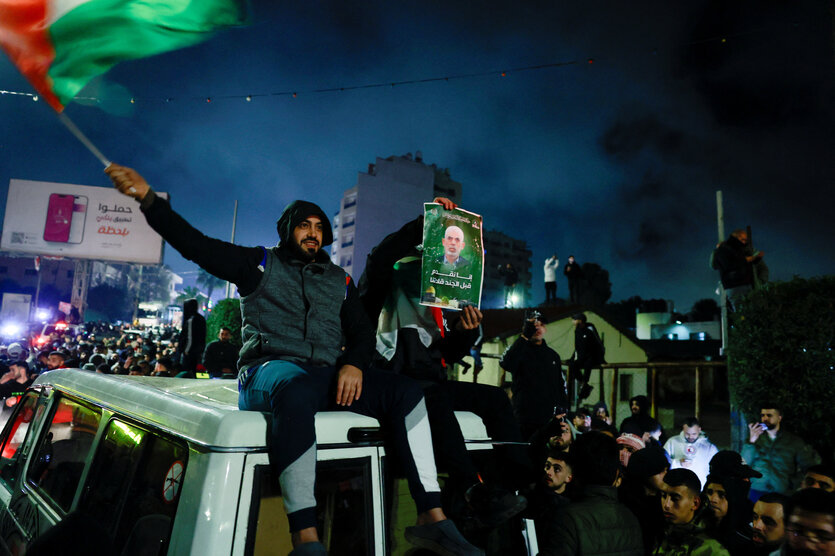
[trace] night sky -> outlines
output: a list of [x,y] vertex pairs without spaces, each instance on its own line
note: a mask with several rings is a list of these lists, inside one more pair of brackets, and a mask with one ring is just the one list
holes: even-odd
[[[833,3],[825,1],[671,2],[395,2],[342,0],[330,2],[253,2],[252,25],[228,31],[196,47],[120,64],[81,93],[103,98],[96,107],[75,102],[65,111],[110,159],[137,168],[158,190],[170,192],[175,209],[208,235],[229,239],[234,199],[239,199],[238,244],[275,244],[275,222],[284,205],[297,197],[317,202],[332,216],[343,193],[374,158],[422,151],[425,161],[447,169],[464,187],[463,208],[484,215],[485,226],[527,241],[533,252],[535,301],[542,300],[542,261],[555,250],[564,264],[569,254],[609,269],[614,302],[634,295],[675,300],[677,310],[686,312],[698,298],[713,297],[717,279],[707,260],[717,240],[715,190],[724,191],[726,232],[751,224],[755,247],[764,251],[774,280],[835,274],[835,211],[830,190],[835,182],[835,56],[833,49]],[[13,178],[108,186],[98,161],[68,134],[45,103],[3,94],[0,98],[0,202],[4,206],[8,181]],[[0,89],[32,92],[28,84],[4,56],[0,61]],[[165,261],[176,273],[197,268],[167,247]],[[440,78],[449,80],[356,89],[352,86]],[[558,296],[568,289],[560,276]],[[343,86],[342,92],[313,92]]]

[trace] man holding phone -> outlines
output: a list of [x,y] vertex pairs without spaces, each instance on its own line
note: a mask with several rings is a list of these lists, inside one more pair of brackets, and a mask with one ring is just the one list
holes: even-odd
[[513,375],[511,401],[524,438],[529,438],[553,418],[555,406],[567,407],[568,403],[565,386],[565,378],[559,354],[547,345],[544,339],[546,331],[541,314],[537,311],[533,311],[525,318],[521,335],[517,339],[504,353],[499,363],[502,368]]
[[752,478],[749,496],[753,502],[766,492],[776,492],[788,495],[799,485],[807,468],[820,462],[820,456],[799,437],[785,430],[782,426],[783,415],[782,410],[776,403],[768,402],[761,407],[760,422],[749,424],[749,442],[743,447],[741,455],[752,468],[762,474],[762,478]]

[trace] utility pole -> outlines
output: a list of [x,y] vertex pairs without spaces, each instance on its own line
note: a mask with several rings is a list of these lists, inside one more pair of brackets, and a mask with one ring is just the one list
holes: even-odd
[[[238,206],[238,200],[234,200],[234,207],[233,218],[231,238],[230,242],[234,244],[235,240],[236,225]],[[225,288],[225,298],[229,298],[231,294],[231,283],[227,281]]]
[[[721,342],[720,355],[725,355],[727,349],[728,333],[727,294],[720,281],[719,289],[720,293],[721,323]],[[717,219],[718,233],[718,244],[725,240],[724,220],[723,199],[721,190],[716,190]]]

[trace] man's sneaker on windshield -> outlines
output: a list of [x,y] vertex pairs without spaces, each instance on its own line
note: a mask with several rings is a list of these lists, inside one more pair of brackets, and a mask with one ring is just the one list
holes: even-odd
[[436,523],[412,526],[405,529],[405,539],[417,547],[424,548],[442,556],[484,556],[484,551],[469,543],[460,533],[450,518]]

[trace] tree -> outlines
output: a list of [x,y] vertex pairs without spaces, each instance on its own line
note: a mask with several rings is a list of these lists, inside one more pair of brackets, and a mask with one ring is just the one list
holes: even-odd
[[189,299],[195,299],[204,294],[199,291],[199,289],[193,286],[189,286],[184,288],[182,292],[175,298],[175,303],[182,305],[183,302]]
[[582,265],[583,282],[580,289],[579,302],[583,305],[594,308],[603,308],[611,296],[611,288],[612,284],[609,280],[609,272],[596,263],[591,263],[587,262]]
[[196,279],[196,283],[207,291],[207,296],[210,300],[214,290],[225,286],[226,281],[220,279],[200,268]]
[[119,320],[126,321],[130,320],[133,309],[133,300],[128,294],[127,289],[103,284],[89,288],[88,295],[88,309],[105,317],[108,321],[113,322]]
[[718,319],[721,313],[721,310],[716,300],[710,298],[707,298],[696,301],[687,316],[689,321],[694,322],[712,321]]
[[220,328],[224,326],[230,329],[232,336],[231,342],[238,347],[242,345],[241,331],[242,325],[242,319],[240,307],[240,300],[236,298],[221,299],[213,308],[207,319],[207,337],[210,341],[217,338]]
[[835,352],[833,346],[835,323],[835,276],[810,279],[796,278],[788,282],[769,282],[764,288],[751,292],[739,305],[738,310],[730,315],[728,358],[729,384],[732,401],[748,416],[757,416],[763,402],[772,401],[784,408],[785,420],[790,428],[824,455],[830,455],[835,444],[835,404],[830,403],[835,384]]

